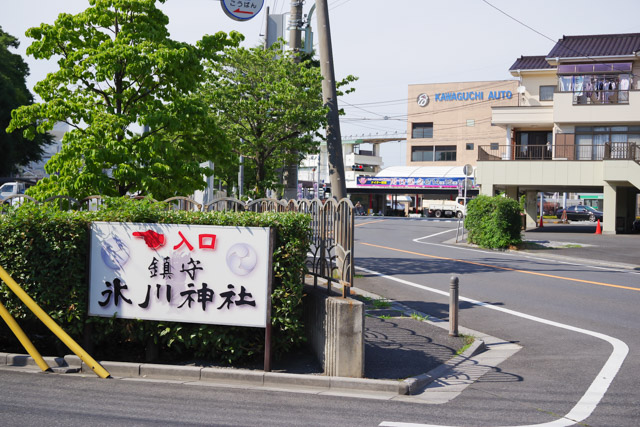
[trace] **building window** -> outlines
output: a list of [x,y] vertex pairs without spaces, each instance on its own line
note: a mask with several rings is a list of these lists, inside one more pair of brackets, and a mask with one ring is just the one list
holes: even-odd
[[466,150],[474,150],[474,143],[466,143]]
[[490,143],[490,150],[495,151],[499,150],[499,143],[495,142],[494,143]]
[[456,146],[435,146],[435,161],[456,161]]
[[456,146],[417,146],[411,148],[411,160],[415,162],[430,161],[456,161],[457,157],[456,152],[457,150]]
[[626,153],[628,144],[640,144],[640,126],[623,126],[601,127],[579,127],[575,128],[575,139],[576,159],[581,160],[603,160],[605,153],[605,144],[611,144],[611,155],[614,159],[622,153]]
[[553,95],[555,91],[556,87],[554,86],[540,86],[539,91],[540,89],[539,95],[540,101],[552,101],[553,99]]
[[515,155],[516,159],[526,159],[533,160],[552,159],[552,132],[542,131],[527,131],[525,132],[516,132],[516,151]]
[[475,120],[473,119],[467,119],[466,122],[466,126],[469,127],[474,127],[475,125]]
[[419,138],[433,138],[433,123],[412,123],[412,138],[416,139]]
[[433,161],[434,146],[421,146],[419,147],[412,147],[412,152],[411,160],[415,162],[428,161]]

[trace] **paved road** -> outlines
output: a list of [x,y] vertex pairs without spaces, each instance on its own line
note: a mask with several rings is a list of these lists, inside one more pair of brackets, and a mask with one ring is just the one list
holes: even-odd
[[521,344],[523,348],[446,404],[432,405],[394,400],[379,400],[365,393],[325,395],[286,392],[213,387],[204,383],[185,384],[149,381],[100,380],[91,375],[83,377],[0,370],[0,414],[3,425],[158,425],[371,425],[407,423],[453,426],[531,425],[562,420],[558,425],[572,425],[572,421],[561,419],[565,415],[591,426],[635,426],[640,418],[638,382],[640,367],[637,306],[640,302],[640,274],[632,269],[614,269],[540,257],[536,255],[481,251],[461,245],[447,243],[454,235],[454,222],[358,218],[356,233],[356,265],[369,269],[356,284],[376,293],[398,300],[419,310],[444,318],[447,313],[449,278],[453,273],[461,278],[461,295],[469,299],[461,304],[461,325]]
[[[416,309],[446,318],[448,298],[431,290],[448,291],[450,276],[460,276],[461,295],[483,304],[462,302],[460,319],[462,325],[523,345],[523,349],[446,406],[452,415],[446,417],[426,415],[414,418],[401,417],[392,421],[446,425],[518,425],[550,422],[570,413],[588,389],[604,397],[586,420],[587,425],[635,426],[640,418],[639,393],[636,386],[640,370],[640,320],[637,315],[640,302],[640,275],[638,271],[583,265],[579,263],[510,252],[483,251],[463,245],[444,243],[455,237],[454,222],[358,219],[356,237],[356,264],[369,270],[364,274],[368,290],[400,301]],[[570,417],[581,420],[581,413],[572,413]],[[391,277],[377,278],[372,271]],[[617,364],[623,357],[624,362],[618,372]],[[579,405],[579,410],[589,410],[588,405]],[[626,345],[631,349],[626,357]]]

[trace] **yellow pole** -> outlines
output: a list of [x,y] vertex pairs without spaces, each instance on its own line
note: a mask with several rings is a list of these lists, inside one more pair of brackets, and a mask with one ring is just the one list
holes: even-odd
[[107,378],[111,375],[83,349],[63,330],[55,322],[49,315],[40,308],[37,304],[7,273],[1,265],[0,267],[0,277],[9,287],[42,322],[75,354],[101,378]]
[[2,303],[0,301],[0,315],[12,331],[29,354],[43,371],[51,371],[51,369],[18,324]]

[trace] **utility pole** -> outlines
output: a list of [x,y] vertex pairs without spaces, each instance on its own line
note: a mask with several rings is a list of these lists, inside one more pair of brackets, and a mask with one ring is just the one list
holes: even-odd
[[322,88],[324,104],[329,107],[328,122],[326,130],[329,173],[332,196],[339,200],[347,196],[345,178],[344,164],[341,137],[334,68],[327,0],[316,0],[319,45],[321,66],[321,72],[323,77]]
[[[291,5],[289,25],[289,47],[293,53],[293,61],[299,64],[300,58],[302,17],[302,12],[303,0],[292,0]],[[293,163],[286,165],[283,176],[284,194],[284,199],[297,199],[298,193],[298,155]],[[298,154],[296,152],[291,154]]]
[[290,32],[289,35],[289,46],[294,54],[294,62],[300,62],[299,54],[301,47],[301,31],[303,22],[302,21],[302,12],[303,0],[292,0],[291,5],[289,27]]

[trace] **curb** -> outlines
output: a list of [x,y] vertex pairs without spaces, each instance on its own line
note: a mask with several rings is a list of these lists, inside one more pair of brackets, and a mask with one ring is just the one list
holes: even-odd
[[483,352],[487,349],[484,341],[476,339],[470,347],[461,354],[454,357],[448,361],[426,373],[404,380],[408,390],[407,394],[411,395],[415,394],[437,379],[448,375],[459,365],[463,362],[468,360],[474,356]]
[[[255,387],[283,389],[300,388],[322,393],[385,393],[391,396],[412,395],[417,393],[434,381],[448,375],[460,364],[487,350],[484,339],[484,334],[461,327],[461,332],[476,336],[475,341],[467,350],[428,372],[420,375],[402,380],[387,380],[325,376],[313,374],[294,374],[230,368],[188,366],[110,361],[98,361],[109,373],[112,378],[124,379],[161,380],[188,383],[206,383],[242,387]],[[67,355],[63,357],[43,357],[55,373],[72,373],[93,374],[91,368],[76,355]],[[0,365],[37,368],[37,364],[29,355],[0,352]],[[394,301],[392,307],[408,316],[416,311]],[[429,320],[424,321],[444,329],[447,322],[429,315]],[[351,288],[359,294],[377,296],[360,289]]]
[[[406,381],[385,380],[339,377],[331,377],[320,375],[308,375],[267,372],[252,370],[229,368],[218,368],[123,362],[107,361],[98,362],[108,371],[113,378],[168,380],[182,382],[199,382],[222,383],[226,385],[277,388],[285,388],[298,387],[313,389],[319,392],[337,391],[344,392],[379,392],[397,395],[404,395],[409,393],[409,387]],[[45,361],[51,366],[53,371],[57,373],[78,373],[89,374],[93,371],[75,355],[67,355],[63,358],[45,357]],[[32,357],[22,354],[0,353],[0,366],[4,365],[16,367],[38,367]]]
[[[466,351],[427,373],[402,380],[386,380],[325,376],[267,372],[243,369],[182,366],[158,364],[105,361],[98,362],[115,378],[165,380],[183,382],[205,382],[250,387],[287,388],[298,387],[313,389],[319,392],[353,392],[386,393],[396,395],[412,395],[440,377],[445,376],[461,363],[486,350],[484,341],[477,339]],[[74,373],[91,374],[92,370],[77,356],[67,355],[63,357],[43,357],[54,373]],[[0,365],[36,368],[37,364],[31,356],[22,354],[0,353]]]

